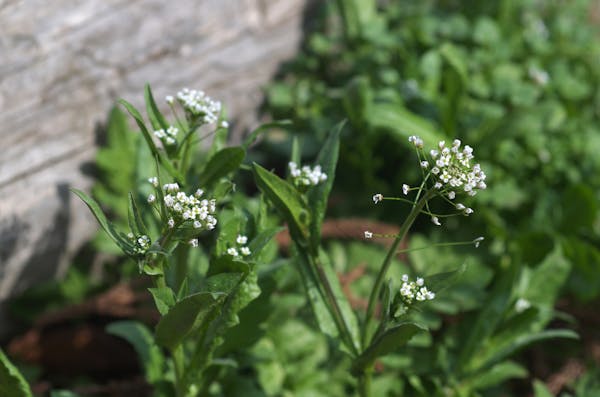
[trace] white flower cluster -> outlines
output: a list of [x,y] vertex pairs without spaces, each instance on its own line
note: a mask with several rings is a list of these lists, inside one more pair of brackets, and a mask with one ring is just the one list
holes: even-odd
[[[429,154],[434,161],[430,171],[433,174],[435,182],[434,187],[439,190],[446,193],[449,199],[454,199],[457,193],[464,192],[471,196],[475,196],[478,190],[482,190],[487,187],[485,182],[486,176],[479,164],[472,164],[473,157],[473,149],[466,144],[461,151],[461,140],[455,139],[450,147],[445,146],[445,140],[438,143],[438,149],[432,149]],[[421,166],[425,168],[429,167],[429,164],[422,163]]]
[[151,241],[149,237],[145,235],[137,236],[137,237],[132,233],[128,233],[127,237],[132,241],[134,245],[133,249],[134,253],[139,254],[143,254],[149,249],[151,245]]
[[[216,123],[222,108],[221,102],[212,99],[202,91],[196,90],[189,90],[188,88],[184,88],[177,93],[177,99],[187,112],[194,117],[202,117],[203,123],[208,124]],[[170,97],[167,97],[167,102],[169,102]]]
[[163,186],[164,196],[164,203],[168,210],[171,217],[168,221],[169,227],[174,227],[175,223],[191,221],[195,229],[202,229],[211,230],[215,228],[217,220],[214,216],[216,209],[216,200],[200,199],[204,192],[199,188],[194,195],[188,195],[180,190],[178,183],[171,183]]
[[176,137],[179,133],[179,129],[173,126],[169,126],[169,127],[166,131],[166,133],[164,129],[162,129],[154,131],[154,135],[167,145],[171,146],[177,143]]
[[248,240],[247,236],[243,235],[238,235],[236,239],[236,241],[237,247],[231,247],[227,249],[227,253],[235,258],[241,256],[249,256],[251,253],[250,249],[246,246],[245,245],[247,244]]
[[401,277],[403,282],[400,289],[400,293],[402,301],[407,305],[410,305],[415,299],[418,301],[433,300],[435,297],[435,293],[431,292],[427,288],[424,284],[424,278],[417,278],[416,281],[409,281],[409,277],[406,274]]
[[296,186],[315,186],[322,182],[327,181],[327,175],[322,172],[320,164],[311,169],[310,167],[305,165],[300,168],[298,166],[295,162],[289,162],[289,167],[291,176],[293,177],[293,181]]

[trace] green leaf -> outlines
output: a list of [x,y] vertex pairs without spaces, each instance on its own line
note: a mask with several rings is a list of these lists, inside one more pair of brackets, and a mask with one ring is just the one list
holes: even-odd
[[129,200],[129,209],[128,213],[129,223],[130,228],[136,236],[143,235],[147,235],[148,233],[146,226],[144,224],[138,208],[134,198],[131,192],[128,194]]
[[463,345],[459,357],[459,363],[464,368],[469,368],[468,363],[477,358],[475,351],[480,346],[490,337],[502,319],[511,302],[512,290],[515,284],[516,274],[516,266],[513,266],[504,272],[496,282],[493,289],[478,316],[468,335],[464,335],[466,341]]
[[123,105],[136,122],[142,133],[142,135],[153,155],[158,158],[160,163],[171,176],[176,179],[179,183],[183,184],[184,179],[180,172],[179,172],[165,156],[163,152],[159,151],[154,142],[147,128],[141,115],[136,108],[124,99],[120,99],[119,103]]
[[122,250],[126,255],[131,255],[132,251],[132,245],[127,240],[120,236],[113,226],[108,220],[96,201],[80,190],[72,188],[71,191],[75,194],[86,204],[93,214],[102,228],[106,233]]
[[146,84],[144,94],[146,106],[146,110],[152,126],[154,130],[162,129],[166,131],[168,129],[169,125],[159,110],[156,104],[149,84]]
[[182,341],[195,327],[200,326],[206,315],[225,298],[226,294],[220,293],[201,292],[196,294],[191,295],[176,303],[160,321],[156,328],[156,341],[159,345],[172,350],[182,342]]
[[109,324],[106,328],[107,332],[120,337],[128,341],[134,348],[145,371],[146,378],[151,384],[164,378],[164,358],[159,348],[155,343],[151,332],[144,324],[134,321],[120,321]]
[[372,108],[368,120],[371,125],[377,128],[385,129],[402,138],[405,143],[409,136],[414,135],[420,136],[427,143],[432,144],[445,139],[443,135],[439,133],[430,121],[420,116],[413,113],[397,104],[385,103],[375,103]]
[[405,322],[393,326],[378,336],[364,352],[358,357],[354,361],[352,365],[352,374],[360,374],[362,370],[373,364],[378,357],[388,354],[403,346],[418,332],[427,330],[427,328],[415,323]]
[[[513,340],[513,343],[497,350],[485,363],[477,368],[477,373],[485,371],[519,350],[533,343],[544,340],[557,338],[578,339],[580,338],[574,331],[566,329],[556,329],[552,330],[544,330],[540,332],[531,334],[524,334]],[[478,357],[478,361],[482,358]]]
[[172,290],[168,287],[159,287],[155,288],[148,288],[154,300],[156,307],[160,314],[164,316],[169,312],[170,308],[175,305],[175,298]]
[[547,387],[544,383],[537,379],[535,379],[533,383],[534,396],[537,397],[554,397],[554,396]]
[[240,147],[228,147],[216,152],[210,159],[200,177],[200,182],[201,186],[208,188],[218,181],[221,178],[238,169],[244,158],[246,153],[244,149]]
[[257,185],[263,194],[271,201],[287,223],[291,234],[295,241],[300,242],[305,242],[308,236],[307,227],[310,223],[310,214],[306,209],[306,205],[302,197],[292,185],[254,162],[253,169]]
[[339,152],[340,138],[341,131],[346,121],[343,121],[334,126],[330,133],[317,158],[316,163],[322,167],[322,171],[328,176],[327,180],[311,189],[308,194],[308,202],[312,215],[310,227],[310,241],[314,252],[316,252],[320,244],[321,236],[321,227],[325,214],[329,195],[331,191],[334,181]]
[[267,229],[261,232],[253,238],[248,245],[249,250],[250,249],[251,253],[248,259],[251,260],[258,257],[263,249],[272,239],[275,235],[283,229],[282,227],[276,227]]
[[271,128],[284,128],[288,127],[292,124],[291,120],[282,120],[263,124],[254,130],[247,136],[242,144],[242,149],[246,150],[253,144],[260,134]]
[[517,378],[525,378],[528,373],[526,369],[517,363],[510,361],[502,362],[492,367],[487,371],[474,377],[472,381],[468,383],[472,389],[479,390],[487,389],[500,384],[510,379]]
[[0,396],[21,397],[33,397],[29,386],[20,372],[8,359],[0,348]]

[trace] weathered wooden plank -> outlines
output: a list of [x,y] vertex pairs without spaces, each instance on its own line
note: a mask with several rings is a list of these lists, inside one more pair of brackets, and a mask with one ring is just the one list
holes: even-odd
[[87,188],[91,183],[80,166],[94,157],[94,125],[104,121],[110,107],[118,97],[125,97],[137,106],[142,105],[143,84],[150,81],[157,97],[161,98],[185,86],[202,89],[225,104],[238,132],[256,123],[256,109],[262,99],[261,88],[272,76],[281,61],[293,55],[301,37],[301,22],[306,0],[181,0],[177,2],[154,0],[61,0],[50,2],[39,0],[0,0],[0,145],[3,149],[0,155],[0,302],[36,282],[59,275],[75,251],[94,231],[95,225],[83,205],[72,198],[66,190],[71,186]]

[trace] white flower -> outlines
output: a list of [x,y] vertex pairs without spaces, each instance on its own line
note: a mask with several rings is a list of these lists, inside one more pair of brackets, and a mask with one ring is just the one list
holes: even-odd
[[196,90],[190,90],[185,88],[177,93],[177,100],[183,107],[189,117],[199,120],[207,124],[212,124],[217,122],[222,107],[220,102],[212,99],[202,91]]
[[149,194],[147,199],[148,203],[154,203],[156,199],[156,196],[153,194]]
[[290,175],[291,175],[293,179],[293,183],[298,187],[309,186],[315,186],[327,180],[327,175],[323,173],[320,165],[317,165],[312,168],[308,166],[303,166],[299,169],[295,162],[289,162]]
[[242,235],[238,235],[236,239],[236,242],[241,245],[245,245],[246,244],[248,240],[247,236]]
[[220,127],[223,128],[227,128],[229,127],[229,123],[227,121],[223,120],[222,122],[221,120]]
[[520,313],[526,310],[531,307],[531,303],[527,300],[523,298],[519,298],[515,304],[515,310],[519,313]]
[[424,284],[424,279],[422,278],[417,278],[416,281],[416,285],[419,286],[423,286]]
[[481,236],[473,240],[473,242],[476,248],[478,248],[480,244],[480,242],[484,240],[484,238],[485,237]]
[[462,203],[458,203],[456,206],[457,209],[460,210],[464,210],[466,208]]
[[240,251],[243,256],[249,256],[251,253],[250,249],[247,247],[242,247],[241,246]]
[[424,143],[423,144],[423,140],[420,137],[416,136],[410,136],[408,139],[409,142],[413,144],[416,148],[422,148]]
[[365,231],[364,233],[364,237],[367,239],[371,239],[373,237],[373,233],[369,231]]
[[175,224],[174,220],[173,218],[169,218],[168,223],[169,228],[173,228]]
[[473,213],[473,210],[470,208],[466,208],[464,211],[465,215],[467,215],[467,216]]
[[410,189],[409,185],[405,184],[402,185],[402,190],[404,195],[408,195],[409,189]]
[[441,226],[441,224],[438,218],[439,217],[433,216],[431,219],[431,220],[435,225],[440,226]]
[[449,193],[448,191],[448,197],[451,201],[452,200],[455,198],[456,194],[454,191],[450,191]]
[[404,282],[408,282],[409,278],[407,274],[403,274],[401,278],[402,281]]
[[421,161],[420,166],[421,164],[421,167],[425,169],[429,167],[429,162],[427,161]]
[[156,177],[150,177],[152,178],[148,178],[148,182],[152,184],[154,187],[158,187],[159,181],[158,183],[158,178]]
[[179,185],[176,183],[169,183],[171,184],[166,184],[163,186],[163,190],[164,190],[171,193],[174,192],[178,192],[179,190]]
[[146,235],[142,235],[136,238],[131,233],[127,235],[133,240],[134,240],[135,246],[134,244],[133,251],[137,254],[143,254],[150,248],[151,242],[150,238]]
[[233,248],[228,248],[227,250],[227,254],[232,255],[230,256],[237,257],[238,255],[238,253],[236,249],[232,247]]
[[173,96],[169,96],[171,95],[167,96],[166,96],[165,100],[167,104],[172,105],[174,103],[174,99]]
[[374,195],[373,198],[374,203],[376,204],[382,201],[383,199],[383,195],[379,193],[378,193]]
[[198,247],[198,239],[190,239],[188,243],[193,247]]

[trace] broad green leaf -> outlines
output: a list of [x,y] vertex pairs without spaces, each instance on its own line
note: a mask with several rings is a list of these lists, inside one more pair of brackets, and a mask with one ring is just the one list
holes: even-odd
[[134,321],[120,321],[109,324],[106,328],[107,332],[120,337],[128,341],[135,349],[140,362],[144,368],[146,378],[151,384],[164,378],[164,358],[159,348],[155,343],[152,333],[144,324]]
[[451,66],[461,79],[464,84],[468,81],[468,70],[466,65],[464,61],[465,59],[463,55],[459,51],[457,47],[449,43],[445,43],[440,47],[439,52],[445,61]]
[[550,391],[544,383],[537,379],[535,379],[533,383],[534,396],[537,397],[554,397],[554,394],[550,392]]
[[240,147],[228,147],[216,152],[210,159],[200,177],[200,184],[204,187],[209,188],[221,178],[238,169],[246,154],[244,149]]
[[468,335],[465,335],[465,342],[462,347],[459,357],[459,362],[463,368],[468,368],[468,362],[477,358],[475,351],[480,346],[491,336],[503,317],[511,302],[512,290],[515,283],[516,275],[516,266],[514,265],[506,270],[495,283],[494,287],[478,315]]
[[478,373],[487,370],[516,352],[521,349],[529,345],[539,341],[558,338],[577,339],[580,337],[574,331],[565,329],[555,329],[551,330],[546,330],[536,333],[522,335],[514,340],[512,344],[507,345],[496,351],[488,358],[484,357],[476,357],[476,361],[480,362],[484,360],[486,361],[481,365],[476,365]]
[[393,326],[374,339],[368,348],[358,357],[354,361],[352,365],[352,372],[357,375],[364,369],[373,364],[377,358],[395,351],[399,348],[403,346],[418,332],[428,330],[419,324],[409,322],[405,322]]
[[439,133],[430,121],[396,104],[386,103],[375,103],[372,108],[368,120],[371,125],[377,128],[381,128],[387,130],[400,137],[405,143],[409,136],[414,135],[420,136],[428,145],[432,145],[446,138]]
[[253,144],[260,134],[271,128],[285,128],[293,124],[290,120],[281,120],[277,121],[263,124],[254,130],[247,136],[242,144],[242,148],[246,150]]
[[294,240],[305,242],[308,236],[307,227],[310,223],[310,215],[306,208],[306,204],[303,198],[292,185],[255,163],[253,163],[253,170],[257,185],[266,197],[271,201],[287,223],[291,234]]
[[501,362],[491,368],[487,371],[474,377],[468,383],[470,387],[475,390],[480,390],[493,387],[502,383],[510,379],[527,377],[528,372],[524,367],[512,361],[508,361],[504,362]]
[[447,272],[430,275],[425,278],[426,284],[431,291],[437,293],[447,288],[458,280],[465,271],[467,267],[465,263],[462,266],[455,270]]
[[128,196],[129,200],[129,208],[128,212],[129,224],[131,230],[136,236],[143,235],[147,235],[148,233],[147,229],[143,222],[143,220],[136,203],[131,191]]
[[156,146],[149,131],[148,130],[141,115],[136,108],[124,99],[120,99],[119,103],[123,105],[136,122],[141,131],[142,135],[153,155],[158,158],[160,163],[171,176],[176,179],[179,183],[183,184],[184,179],[180,172],[179,172],[165,156]]
[[553,307],[556,300],[568,276],[571,269],[571,263],[565,259],[560,244],[556,244],[554,249],[531,273],[529,284],[525,290],[523,297],[538,306],[543,306],[549,309]]
[[310,238],[313,251],[316,252],[320,244],[321,236],[321,227],[325,214],[329,195],[334,182],[337,162],[338,160],[340,140],[340,134],[345,122],[340,122],[332,129],[317,158],[316,163],[322,167],[322,171],[327,175],[327,180],[316,186],[311,189],[308,194],[308,202],[312,215],[310,229]]
[[156,328],[156,341],[158,345],[168,348],[172,350],[181,343],[184,338],[190,333],[195,326],[200,326],[205,317],[214,307],[222,302],[227,294],[219,293],[203,292],[191,295],[176,303],[166,315],[161,319]]
[[272,240],[275,235],[284,228],[279,227],[274,228],[269,228],[261,232],[253,238],[248,245],[249,250],[250,249],[251,253],[248,259],[251,260],[258,257],[265,246]]
[[102,228],[111,239],[129,256],[132,252],[132,246],[127,240],[120,236],[106,217],[96,201],[80,190],[72,188],[70,190],[80,198],[88,207]]
[[2,350],[0,350],[0,396],[21,397],[33,397],[29,386],[20,372],[9,360]]
[[156,307],[160,314],[164,316],[169,312],[170,308],[175,305],[175,298],[172,290],[168,287],[159,287],[155,288],[148,288],[154,300]]
[[168,129],[169,125],[159,110],[156,104],[149,84],[146,84],[144,94],[146,106],[146,110],[152,126],[154,130],[162,129],[166,131]]

